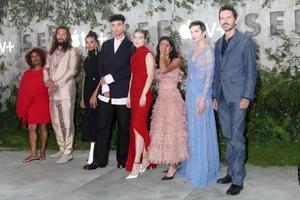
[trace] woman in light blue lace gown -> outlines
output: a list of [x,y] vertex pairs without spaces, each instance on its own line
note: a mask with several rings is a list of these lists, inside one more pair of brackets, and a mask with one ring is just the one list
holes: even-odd
[[219,157],[219,153],[217,135],[214,112],[212,105],[212,85],[214,69],[214,49],[206,44],[205,39],[206,29],[204,23],[200,21],[195,21],[190,24],[190,28],[193,41],[197,44],[197,47],[189,52],[188,61],[188,74],[186,86],[186,101],[188,130],[188,136],[189,160],[181,163],[181,168],[179,172],[179,175],[186,177],[191,184],[196,187],[202,187],[215,182],[218,177],[220,168]]

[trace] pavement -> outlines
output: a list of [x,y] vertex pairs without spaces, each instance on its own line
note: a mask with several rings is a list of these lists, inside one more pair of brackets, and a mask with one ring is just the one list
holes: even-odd
[[[61,199],[66,200],[151,200],[199,200],[203,199],[208,200],[229,200],[233,199],[246,200],[295,200],[300,198],[300,187],[297,181],[297,166],[272,167],[264,168],[251,165],[246,165],[247,174],[244,185],[244,190],[237,196],[228,196],[225,193],[229,185],[212,184],[204,188],[193,188],[183,177],[176,177],[171,181],[160,181],[164,171],[168,167],[164,164],[153,170],[148,170],[136,179],[124,180],[127,175],[124,169],[119,169],[116,167],[115,154],[114,150],[110,154],[110,161],[107,167],[90,171],[85,171],[82,168],[88,155],[88,151],[75,151],[73,160],[65,164],[56,164],[55,161],[47,157],[46,161],[35,161],[28,163],[22,163],[22,161],[28,154],[28,152],[22,151],[9,151],[0,151],[0,200],[57,200]],[[221,176],[225,175],[226,167],[222,165]],[[50,151],[46,154],[54,153],[54,151]]]

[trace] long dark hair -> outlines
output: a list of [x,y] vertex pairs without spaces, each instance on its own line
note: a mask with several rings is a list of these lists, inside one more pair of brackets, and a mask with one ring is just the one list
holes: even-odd
[[52,37],[52,43],[51,47],[49,51],[49,53],[51,56],[58,47],[59,45],[59,43],[57,39],[57,33],[59,29],[62,29],[66,31],[67,32],[67,36],[66,41],[62,46],[63,51],[65,51],[72,48],[72,40],[70,31],[68,27],[64,26],[59,26],[55,31]]
[[160,38],[158,44],[156,48],[157,54],[155,58],[156,64],[159,65],[160,51],[159,47],[161,42],[164,40],[168,41],[172,49],[169,55],[169,57],[171,61],[171,63],[174,58],[178,58],[179,56],[179,55],[174,42],[171,38],[172,37],[166,36],[164,36]]

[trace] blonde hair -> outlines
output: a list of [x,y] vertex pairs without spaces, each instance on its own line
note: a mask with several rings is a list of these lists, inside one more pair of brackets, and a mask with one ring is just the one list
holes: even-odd
[[150,40],[149,33],[149,31],[148,30],[140,29],[135,29],[133,33],[134,36],[136,33],[142,33],[144,36],[144,38],[148,44]]

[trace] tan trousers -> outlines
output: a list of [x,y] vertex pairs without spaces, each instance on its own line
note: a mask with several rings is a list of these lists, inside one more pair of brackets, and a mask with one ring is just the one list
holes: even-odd
[[74,120],[74,112],[75,100],[50,100],[50,112],[52,124],[54,131],[55,131],[56,139],[60,149],[60,151],[64,152],[64,154],[68,154],[72,153],[73,149],[74,137],[75,133]]

